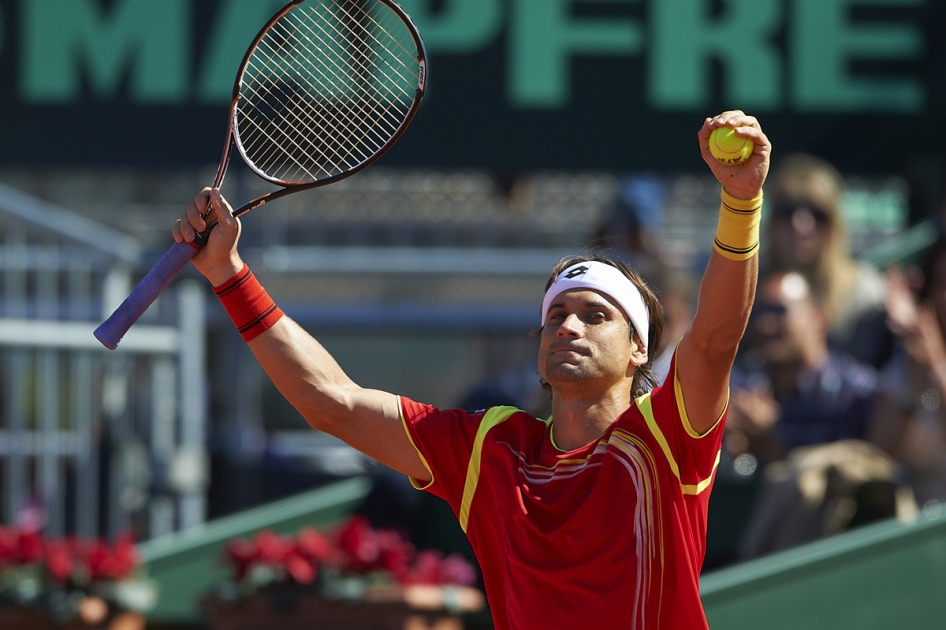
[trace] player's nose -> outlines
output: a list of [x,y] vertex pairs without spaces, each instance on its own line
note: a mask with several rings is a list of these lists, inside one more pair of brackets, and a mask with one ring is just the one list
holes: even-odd
[[559,327],[557,332],[560,337],[567,336],[581,336],[583,329],[583,324],[580,319],[576,314],[573,313],[568,315]]

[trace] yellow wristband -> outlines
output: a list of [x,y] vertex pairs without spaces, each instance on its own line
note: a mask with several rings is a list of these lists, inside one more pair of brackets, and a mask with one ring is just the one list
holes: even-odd
[[723,256],[732,260],[742,261],[750,258],[758,252],[762,199],[762,194],[751,200],[741,200],[730,195],[722,189],[720,215],[714,242],[714,248]]

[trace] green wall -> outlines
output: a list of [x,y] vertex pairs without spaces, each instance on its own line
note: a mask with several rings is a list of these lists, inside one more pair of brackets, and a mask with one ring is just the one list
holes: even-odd
[[911,628],[946,628],[946,518],[924,519],[909,525],[893,521],[870,526],[786,552],[708,574],[702,578],[701,589],[707,617],[713,630],[765,629],[770,630],[817,630],[821,629],[896,630]]

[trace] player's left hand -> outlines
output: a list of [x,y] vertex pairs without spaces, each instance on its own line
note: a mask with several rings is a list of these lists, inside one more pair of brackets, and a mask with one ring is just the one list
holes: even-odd
[[[739,110],[725,111],[714,117],[706,119],[698,134],[701,151],[704,160],[728,194],[741,199],[753,199],[760,194],[769,170],[771,146],[757,119]],[[710,135],[717,127],[729,127],[735,129],[735,135],[753,140],[754,146],[752,154],[746,162],[738,165],[726,165],[716,160],[712,155],[709,148]]]

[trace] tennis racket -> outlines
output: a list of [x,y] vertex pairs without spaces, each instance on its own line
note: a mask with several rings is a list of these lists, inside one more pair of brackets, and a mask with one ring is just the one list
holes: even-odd
[[[213,187],[221,186],[234,147],[252,171],[281,188],[250,201],[233,212],[236,217],[285,195],[339,181],[370,165],[392,147],[413,120],[426,88],[426,52],[419,33],[407,14],[391,0],[294,0],[281,9],[260,31],[245,54],[233,88],[225,146]],[[123,336],[205,243],[212,225],[192,243],[176,243],[106,321],[93,332],[106,348],[115,349]]]

